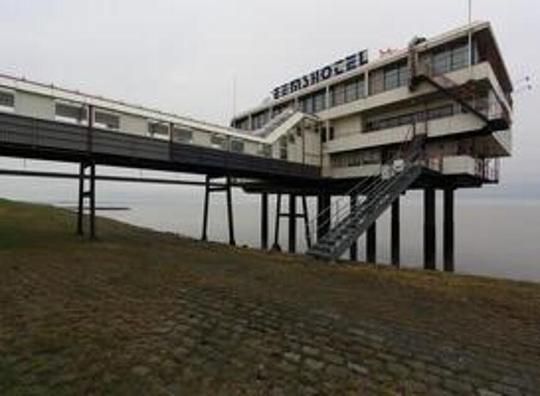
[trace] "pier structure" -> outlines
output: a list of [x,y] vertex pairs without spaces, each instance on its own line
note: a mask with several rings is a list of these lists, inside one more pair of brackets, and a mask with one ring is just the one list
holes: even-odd
[[[261,195],[260,239],[262,249],[278,248],[283,218],[288,220],[288,251],[297,253],[297,222],[302,220],[309,255],[326,261],[358,260],[358,239],[365,234],[366,262],[377,262],[377,219],[388,210],[391,216],[391,264],[399,268],[401,260],[401,197],[411,190],[423,190],[423,245],[425,270],[437,269],[436,201],[437,191],[443,191],[443,269],[454,270],[454,200],[456,190],[499,182],[499,158],[511,155],[512,85],[490,24],[486,22],[477,22],[431,38],[414,38],[406,48],[369,61],[367,51],[361,51],[275,88],[271,99],[234,117],[229,128],[173,114],[0,74],[0,155],[76,163],[80,168],[79,175],[1,170],[0,174],[79,178],[77,233],[84,234],[84,208],[89,205],[89,236],[95,238],[96,180],[155,182],[181,184],[179,180],[122,178],[97,174],[96,167],[102,165],[204,175],[204,182],[184,181],[205,188],[201,238],[208,240],[209,202],[214,193],[225,193],[230,245],[237,243],[234,232],[233,188],[242,188],[246,193]],[[270,196],[276,196],[274,240],[269,246]],[[308,200],[316,200],[317,212],[310,219]],[[288,198],[286,211],[281,198]]]

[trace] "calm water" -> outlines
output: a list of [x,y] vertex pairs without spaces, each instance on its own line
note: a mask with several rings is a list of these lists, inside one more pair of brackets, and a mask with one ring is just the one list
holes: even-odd
[[[538,235],[540,230],[540,200],[499,199],[493,200],[470,199],[471,193],[457,193],[456,201],[456,271],[461,273],[478,274],[540,282],[540,268]],[[128,207],[132,210],[104,212],[99,214],[137,225],[197,237],[201,235],[203,189],[193,187],[126,184],[98,182],[98,205]],[[0,191],[0,196],[7,198],[64,205],[76,202],[77,183],[69,180],[57,181],[28,178],[24,179],[3,177]],[[404,198],[402,210],[402,261],[404,266],[419,267],[422,262],[422,194],[413,191]],[[234,190],[234,204],[236,236],[238,244],[259,247],[259,198]],[[214,194],[210,210],[209,238],[216,241],[227,241],[227,232],[225,202],[221,194]],[[378,222],[378,260],[382,263],[389,262],[389,216],[387,212]],[[442,262],[442,208],[438,206],[438,268]],[[299,249],[305,248],[303,225],[298,221]],[[286,235],[287,225],[283,219],[281,246],[286,247]],[[273,236],[273,215],[274,201],[272,197],[271,201],[270,236]],[[364,238],[359,241],[359,258],[364,258]],[[315,213],[314,200],[310,204],[311,213]],[[146,171],[143,176],[156,176]],[[129,175],[139,174],[132,171]],[[441,203],[441,194],[437,202]]]

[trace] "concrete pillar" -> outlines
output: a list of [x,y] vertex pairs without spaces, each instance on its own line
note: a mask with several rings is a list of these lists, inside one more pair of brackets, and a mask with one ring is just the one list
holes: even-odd
[[368,228],[366,238],[366,262],[371,263],[376,263],[376,222],[372,222],[374,223]]
[[261,249],[266,250],[268,249],[268,193],[262,193],[261,196]]
[[436,200],[436,193],[434,188],[426,188],[424,191],[424,269],[431,270],[435,270],[436,268],[436,210],[435,204]]
[[444,190],[444,204],[443,243],[444,267],[444,271],[450,272],[454,272],[454,254],[455,250],[454,241],[454,188],[449,188]]
[[289,194],[289,212],[288,216],[289,220],[289,253],[296,253],[296,221],[297,217],[296,212],[296,194]]
[[391,261],[392,265],[399,269],[400,265],[400,197],[398,196],[392,204],[391,209]]
[[[351,246],[350,249],[350,260],[353,261],[357,261],[358,259],[358,244],[356,240]],[[356,207],[357,205],[357,198],[359,198],[355,195],[351,195],[350,198],[350,212],[352,213]]]

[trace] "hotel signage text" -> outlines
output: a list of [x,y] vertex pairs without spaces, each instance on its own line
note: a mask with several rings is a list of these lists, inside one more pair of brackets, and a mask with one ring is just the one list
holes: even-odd
[[360,52],[353,54],[315,71],[311,73],[291,81],[274,89],[273,94],[274,99],[278,99],[296,92],[318,83],[351,71],[363,65],[368,63],[368,53],[366,49]]

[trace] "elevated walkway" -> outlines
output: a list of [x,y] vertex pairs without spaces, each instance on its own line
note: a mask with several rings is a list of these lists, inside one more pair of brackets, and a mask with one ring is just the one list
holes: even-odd
[[175,142],[137,135],[99,129],[91,127],[46,120],[6,113],[0,113],[0,155],[7,156],[80,163],[89,161],[95,164],[168,171],[174,171],[208,175],[253,178],[264,180],[318,180],[320,176],[320,167],[276,159]]

